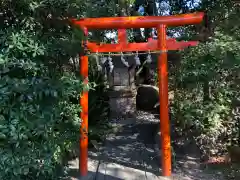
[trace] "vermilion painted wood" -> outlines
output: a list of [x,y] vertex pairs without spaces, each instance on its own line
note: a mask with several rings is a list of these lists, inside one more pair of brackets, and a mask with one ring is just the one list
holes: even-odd
[[171,176],[171,150],[170,129],[169,115],[168,106],[168,79],[167,58],[167,50],[166,29],[166,25],[161,24],[157,29],[158,35],[158,42],[157,44],[158,48],[163,52],[159,54],[158,59],[158,67],[159,87],[159,92],[160,112],[160,125],[161,139],[162,161],[162,170],[163,176]]
[[[81,117],[82,121],[80,129],[80,155],[79,164],[81,176],[86,176],[88,172],[88,165],[87,167],[88,161],[88,92],[86,91],[84,91],[81,98],[80,99],[80,104],[82,108]],[[84,83],[86,85],[88,82],[87,77],[88,79],[88,56],[81,56],[80,63],[80,67],[81,67],[80,71],[81,75],[85,78]]]
[[76,25],[80,26],[81,27],[85,27],[88,29],[118,29],[139,28],[149,28],[156,27],[160,24],[164,24],[168,26],[179,26],[191,24],[197,24],[201,22],[205,13],[201,13],[184,14],[180,15],[168,16],[143,16],[121,17],[114,17],[92,18],[87,18],[76,20],[78,19],[72,19],[72,22]]
[[[80,116],[82,121],[80,129],[80,140],[79,144],[80,148],[79,161],[79,165],[80,175],[82,176],[86,176],[88,172],[88,91],[83,91],[82,97],[80,99],[80,104],[82,108],[82,110]],[[85,56],[80,56],[79,62],[80,66],[80,73],[84,79],[84,84],[87,85],[88,83],[88,56],[84,55]],[[87,35],[88,33],[86,27],[84,30],[84,34]],[[82,47],[84,47],[84,42],[82,42]]]
[[[88,49],[92,52],[96,53],[97,52],[101,53],[110,52],[123,52],[142,51],[151,51],[160,50],[157,45],[158,41],[150,38],[147,43],[126,43],[125,45],[125,41],[122,45],[122,43],[114,44],[102,44],[98,45],[97,43],[89,42],[87,44]],[[182,50],[190,46],[196,46],[198,45],[198,41],[190,41],[186,42],[184,41],[178,42],[174,39],[168,39],[167,42],[167,50]]]
[[[160,111],[160,115],[162,154],[162,162],[163,176],[171,176],[171,160],[170,137],[168,107],[168,88],[167,55],[166,51],[173,48],[169,46],[173,46],[175,50],[179,48],[181,49],[189,45],[197,45],[197,42],[192,42],[188,43],[182,42],[176,42],[172,39],[166,40],[166,26],[176,26],[200,23],[203,18],[204,13],[195,13],[191,14],[187,14],[172,16],[154,17],[156,16],[144,17],[120,17],[98,18],[87,18],[79,20],[72,20],[73,24],[80,26],[84,31],[87,37],[87,33],[86,29],[120,29],[118,37],[119,39],[119,44],[112,44],[98,45],[94,43],[86,42],[92,52],[116,52],[115,48],[117,48],[118,52],[135,51],[158,50],[162,51],[158,58],[158,72],[160,83],[159,81]],[[87,148],[88,144],[87,135],[82,129],[84,126],[87,133],[88,131],[88,93],[84,92],[80,102],[83,109],[81,115],[82,120],[83,120],[80,133],[81,136],[86,138],[80,138],[80,162],[79,167],[81,176],[86,176],[88,171],[87,164]],[[158,31],[158,41],[152,40],[147,43],[127,43],[126,36],[126,28],[151,28],[156,27]],[[87,77],[88,71],[88,60],[87,56],[82,56],[80,64],[81,68],[80,70],[83,77]]]
[[[118,43],[122,45],[120,46],[126,46],[127,42],[127,33],[126,29],[118,29]],[[107,52],[113,52],[111,51],[104,51]],[[118,52],[122,52],[120,51],[115,51]]]

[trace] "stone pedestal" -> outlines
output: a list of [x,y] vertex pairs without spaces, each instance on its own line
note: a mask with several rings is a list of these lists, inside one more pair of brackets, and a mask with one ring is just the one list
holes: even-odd
[[[120,119],[129,117],[133,117],[135,116],[136,108],[136,99],[135,101],[136,94],[135,92],[125,87],[125,89],[119,90],[115,90],[109,91],[109,95],[110,113],[110,117],[113,119]],[[116,85],[115,88],[117,88]],[[122,88],[124,88],[123,86]]]
[[134,69],[128,70],[129,69],[125,67],[123,68],[114,68],[114,69],[113,73],[108,75],[109,87],[112,89],[114,89],[116,86],[119,90],[119,86],[120,87],[124,89],[125,88],[131,88],[131,89],[135,88],[134,77],[134,73],[135,73]]
[[129,68],[123,66],[123,65],[120,59],[116,59],[114,63],[114,69],[109,80],[109,94],[110,114],[110,118],[113,119],[124,119],[128,117],[135,117],[136,105],[135,101],[136,102],[135,98],[136,96],[134,80],[134,68],[129,69]]

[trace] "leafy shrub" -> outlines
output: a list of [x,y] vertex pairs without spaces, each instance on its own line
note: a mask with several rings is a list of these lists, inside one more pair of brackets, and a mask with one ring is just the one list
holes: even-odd
[[239,115],[232,113],[236,112],[237,106],[232,102],[239,101],[239,86],[237,82],[239,78],[238,72],[240,67],[239,41],[230,36],[216,32],[216,37],[209,42],[190,49],[183,52],[182,60],[180,65],[175,73],[175,98],[173,104],[173,113],[176,120],[184,130],[192,131],[195,133],[195,137],[204,155],[209,156],[224,152],[228,146],[238,143],[236,140],[239,136],[239,123],[236,123]]
[[81,51],[80,42],[82,37],[80,32],[70,29],[67,18],[73,15],[77,17],[82,9],[83,5],[70,0],[54,1],[27,1],[23,0],[15,1],[10,1],[6,0],[1,2],[0,8],[2,13],[0,18],[4,21],[1,25],[0,30],[1,35],[0,40],[1,45],[0,58],[0,100],[1,104],[0,109],[0,179],[4,180],[37,179],[56,179],[56,167],[61,164],[62,156],[66,150],[71,149],[79,140],[79,127],[81,122],[79,116],[80,112],[79,101],[75,101],[79,96],[83,88],[82,80],[76,74],[69,71],[69,59]]
[[89,139],[92,140],[98,140],[96,141],[103,140],[103,139],[108,131],[109,131],[108,119],[109,111],[109,104],[105,78],[103,74],[96,70],[97,65],[96,67],[95,61],[93,57],[89,57],[90,62],[89,73],[89,78],[90,82],[94,82],[94,85],[91,86],[93,87],[89,92]]

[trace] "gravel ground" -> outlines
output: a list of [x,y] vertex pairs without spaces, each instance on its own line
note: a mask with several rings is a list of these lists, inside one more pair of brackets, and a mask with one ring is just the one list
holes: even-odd
[[[110,137],[107,141],[107,146],[109,146],[110,151],[107,152],[107,157],[112,161],[128,166],[136,168],[150,172],[156,175],[160,175],[161,170],[160,165],[161,160],[159,146],[156,142],[156,140],[160,140],[156,136],[159,131],[159,117],[148,112],[138,111],[136,114],[136,118],[128,120],[116,119],[111,122],[122,125],[122,122],[125,121],[125,124],[120,132]],[[193,144],[184,145],[185,140],[184,136],[178,139],[174,139],[172,144],[174,151],[175,156],[173,156],[173,179],[186,180],[224,180],[222,172],[218,171],[211,172],[207,169],[203,169],[200,165],[199,153],[197,147]],[[131,163],[126,163],[126,161],[129,162],[131,161]],[[121,150],[118,150],[119,146]],[[122,152],[118,153],[115,152]]]
[[[120,180],[124,179],[129,180],[134,179],[142,180],[147,179],[152,180],[160,176],[161,172],[160,157],[159,149],[156,143],[156,136],[159,130],[159,118],[149,113],[138,111],[135,118],[123,119],[113,119],[110,123],[119,130],[109,135],[106,140],[103,146],[96,150],[89,150],[89,164],[94,164],[94,168],[90,166],[88,168],[97,169],[93,179],[98,180],[106,179],[113,180]],[[175,152],[178,156],[174,156],[173,161],[173,174],[172,179],[177,180],[224,180],[222,172],[214,171],[214,173],[202,168],[198,157],[198,153],[193,154],[190,146],[189,149],[192,153],[181,151],[181,153]],[[78,159],[71,162],[71,169],[78,169]],[[115,172],[110,172],[111,167]],[[97,163],[99,167],[95,167]],[[175,144],[178,140],[175,139]],[[184,137],[180,140],[183,141]]]

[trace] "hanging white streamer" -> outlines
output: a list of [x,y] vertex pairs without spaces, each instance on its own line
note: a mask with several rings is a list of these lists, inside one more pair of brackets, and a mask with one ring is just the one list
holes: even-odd
[[135,60],[135,62],[137,66],[141,65],[140,59],[139,58],[138,53],[137,53],[134,58]]
[[107,58],[106,57],[102,57],[101,60],[101,64],[104,64],[107,60]]
[[112,59],[109,55],[108,60],[109,70],[111,74],[113,72],[114,66],[112,62]]
[[146,59],[147,63],[151,63],[152,61],[151,54],[149,53],[147,57],[147,61]]
[[99,57],[97,53],[96,57],[95,57],[98,70],[98,71],[102,71],[102,67],[99,62]]
[[122,53],[121,58],[121,60],[123,64],[127,67],[129,67],[129,64],[125,59]]
[[107,69],[108,68],[104,67],[104,79],[107,79]]

